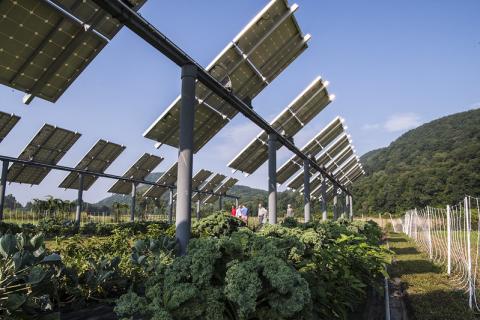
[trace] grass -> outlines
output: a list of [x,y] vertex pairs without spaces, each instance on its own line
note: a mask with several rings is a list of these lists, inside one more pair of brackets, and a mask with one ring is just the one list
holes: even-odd
[[468,296],[461,290],[456,289],[451,281],[441,267],[431,262],[426,255],[418,251],[413,242],[409,241],[405,235],[394,233],[390,233],[388,239],[390,248],[395,254],[395,258],[396,262],[391,265],[389,269],[389,273],[392,278],[400,278],[403,288],[407,291],[407,296],[406,300],[408,308],[410,319],[425,320],[459,320],[480,319],[480,315],[475,315],[468,307]]

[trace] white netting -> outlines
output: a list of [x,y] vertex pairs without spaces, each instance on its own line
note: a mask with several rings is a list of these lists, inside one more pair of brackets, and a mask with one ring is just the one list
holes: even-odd
[[470,308],[480,311],[480,301],[477,301],[477,293],[480,299],[480,283],[477,283],[477,278],[480,274],[479,261],[480,239],[479,198],[466,196],[464,200],[453,206],[446,206],[441,208],[427,207],[419,210],[415,209],[407,211],[402,220],[402,228],[404,233],[414,240],[422,251],[428,254],[431,260],[446,267],[448,273],[457,287],[463,289],[468,295]]

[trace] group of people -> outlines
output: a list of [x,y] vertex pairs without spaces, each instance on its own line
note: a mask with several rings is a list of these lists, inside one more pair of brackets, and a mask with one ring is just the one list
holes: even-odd
[[[241,219],[246,222],[248,222],[248,209],[247,207],[243,205],[239,205],[238,208],[236,206],[232,206],[231,213],[232,216]],[[268,219],[268,210],[260,203],[258,206],[258,218],[259,224],[263,224],[267,223]],[[286,216],[289,217],[294,217],[294,213],[293,209],[289,203],[287,206]]]
[[247,207],[243,205],[239,205],[237,209],[235,206],[232,206],[231,215],[238,218],[243,220],[244,222],[248,222],[248,209]]

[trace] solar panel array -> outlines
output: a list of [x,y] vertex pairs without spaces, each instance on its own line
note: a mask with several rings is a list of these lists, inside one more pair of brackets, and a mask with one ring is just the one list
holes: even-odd
[[[172,166],[157,179],[156,183],[158,184],[169,185],[173,186],[176,184],[177,180],[177,176],[178,162],[175,162]],[[158,186],[153,186],[152,184],[143,195],[144,197],[148,197],[159,198],[164,195],[164,193],[168,191],[168,188],[166,188]]]
[[[313,81],[271,122],[271,126],[288,137],[292,137],[296,134],[330,103],[333,97],[328,94],[327,89],[328,81],[322,81],[319,76]],[[260,132],[228,165],[232,169],[241,171],[248,174],[252,174],[256,170],[264,163],[268,160],[268,134],[264,132]],[[279,143],[277,150],[282,146]]]
[[[104,173],[105,171],[112,163],[124,150],[125,146],[100,139],[75,167],[77,169],[86,170],[98,173]],[[58,187],[66,189],[80,189],[80,179],[78,173],[70,172],[61,183]],[[84,181],[83,190],[88,190],[91,186],[98,178],[97,176],[89,175],[85,174],[84,177]]]
[[[277,1],[272,0],[224,49],[206,68],[216,79],[231,89],[234,94],[241,99],[251,101],[293,61],[306,49],[309,36],[303,36],[293,14],[297,7],[296,5],[289,7],[286,0]],[[199,150],[214,136],[239,112],[214,94],[200,82],[197,82],[196,95],[198,104],[195,109],[194,138],[194,153]],[[159,145],[166,144],[178,148],[179,139],[180,95],[144,133],[144,137],[157,141]]]
[[[145,153],[127,171],[122,177],[139,180],[143,180],[162,162],[164,158],[149,154]],[[127,181],[117,180],[113,186],[108,190],[108,192],[120,194],[127,194],[131,193],[132,189],[132,183]]]
[[[217,194],[226,194],[226,192],[232,188],[238,181],[238,179],[234,178],[229,178],[214,191]],[[218,200],[219,199],[219,195],[209,195],[204,199],[203,203],[212,203]]]
[[[326,126],[300,150],[304,153],[315,156],[336,139],[340,135],[344,132],[345,128],[343,124],[343,118],[337,117]],[[303,160],[296,155],[293,156],[277,170],[277,183],[282,184],[285,182],[300,169],[303,168]]]
[[0,111],[0,142],[4,141],[3,140],[10,132],[20,119],[20,117],[14,114],[10,114]]
[[[21,153],[18,158],[24,160],[44,163],[52,165],[56,165],[60,160],[79,138],[82,134],[64,129],[49,124],[45,124],[29,143]],[[23,183],[35,185],[40,184],[50,171],[50,169],[25,165],[18,163],[13,163],[8,172],[7,181],[12,182]]]
[[[200,191],[207,192],[214,192],[214,190],[220,186],[222,182],[226,177],[225,175],[217,173],[200,188]],[[192,201],[195,201],[204,199],[209,195],[198,193],[197,191],[192,197]]]
[[198,189],[213,173],[211,171],[203,169],[200,170],[200,171],[196,173],[192,179],[192,190]]
[[[344,149],[350,144],[349,136],[345,133],[342,133],[335,141],[327,146],[315,159],[318,165],[324,168],[328,162],[334,158]],[[294,189],[298,189],[302,187],[303,183],[303,170],[299,170],[299,172],[292,178],[288,184],[288,187]],[[311,177],[318,173],[314,168],[310,168],[310,173]],[[295,169],[295,166],[291,167]]]
[[[121,26],[116,19],[112,19],[91,0],[2,0],[0,4],[0,83],[30,94],[24,101],[28,103],[33,96],[37,96],[52,102],[55,102],[119,30]],[[137,11],[145,0],[129,0]]]

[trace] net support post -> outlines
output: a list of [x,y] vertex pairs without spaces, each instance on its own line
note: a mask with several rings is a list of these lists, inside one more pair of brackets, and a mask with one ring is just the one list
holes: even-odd
[[326,177],[322,175],[321,187],[321,194],[322,200],[321,204],[322,216],[322,221],[326,221],[327,219],[327,204],[326,185]]
[[430,209],[431,208],[427,207],[427,225],[428,231],[427,238],[428,241],[429,257],[431,261],[433,258],[433,249],[432,245],[431,226],[431,220]]
[[192,64],[182,65],[181,74],[182,85],[181,90],[180,123],[178,162],[177,187],[176,220],[176,238],[179,245],[179,254],[185,256],[191,232],[191,205],[192,183],[193,149],[194,151],[193,138],[194,120],[196,99],[195,95],[197,71],[197,67]]
[[3,219],[5,201],[5,197],[7,180],[9,161],[3,159],[2,164],[2,168],[0,182],[0,221],[4,220]]
[[448,204],[446,208],[446,212],[447,218],[446,216],[447,222],[447,274],[450,275],[451,275],[451,210],[449,205]]
[[82,207],[83,207],[83,198],[84,180],[84,176],[83,174],[79,174],[79,187],[77,195],[76,213],[75,218],[75,223],[80,224]]
[[471,215],[469,199],[466,195],[464,201],[464,215],[466,227],[467,249],[467,262],[468,282],[469,302],[469,306],[472,311],[473,309],[473,298],[475,291],[474,282],[472,276],[472,268],[471,245]]
[[276,170],[276,155],[277,139],[274,134],[269,134],[268,137],[268,198],[268,202],[269,224],[277,224],[277,193]]
[[131,199],[130,216],[130,222],[134,222],[135,216],[136,198],[136,184],[134,183],[132,183]]
[[303,189],[304,197],[304,221],[305,223],[310,222],[311,218],[311,212],[310,201],[311,203],[310,194],[310,163],[308,159],[304,159],[303,170],[304,168],[304,191]]

